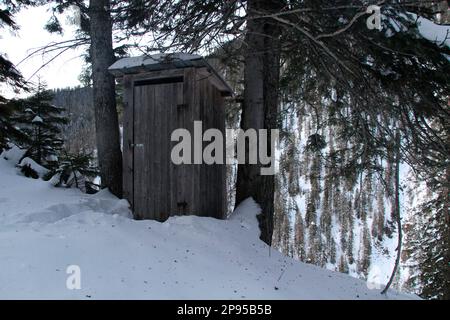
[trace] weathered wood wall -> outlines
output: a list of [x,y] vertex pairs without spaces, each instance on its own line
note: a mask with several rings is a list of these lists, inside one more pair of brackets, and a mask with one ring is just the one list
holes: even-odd
[[[216,128],[222,131],[225,139],[223,100],[220,92],[204,74],[205,70],[188,68],[124,76],[124,125],[123,142],[124,196],[132,205],[135,219],[154,219],[162,221],[173,215],[184,215],[191,214],[221,218],[226,217],[225,189],[225,165],[190,164],[174,165],[169,157],[172,149],[176,142],[170,142],[170,135],[176,128],[187,128],[194,139],[194,121],[203,121],[203,132],[209,128]],[[155,84],[151,79],[171,77],[174,81],[180,81],[180,76],[184,77],[181,82]]]

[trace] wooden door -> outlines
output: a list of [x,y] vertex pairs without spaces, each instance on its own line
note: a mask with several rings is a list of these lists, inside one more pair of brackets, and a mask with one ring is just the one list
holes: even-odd
[[171,150],[175,142],[170,141],[171,133],[179,127],[179,110],[184,105],[183,92],[183,77],[150,80],[135,82],[134,88],[133,111],[134,115],[133,146],[133,208],[135,217],[139,219],[153,219],[164,221],[171,215],[176,214],[178,210],[177,188],[179,176],[183,175],[182,168],[173,164],[170,157]]

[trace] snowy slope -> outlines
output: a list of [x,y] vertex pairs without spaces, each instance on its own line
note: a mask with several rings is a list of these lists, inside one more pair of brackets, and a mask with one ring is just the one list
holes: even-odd
[[[239,299],[410,299],[416,297],[390,292],[387,297],[380,295],[379,290],[369,290],[365,282],[351,277],[295,261],[268,247],[258,239],[258,230],[255,215],[259,212],[256,205],[250,198],[238,208],[230,220],[226,221],[189,216],[171,218],[165,223],[150,221],[135,221],[130,218],[127,202],[116,198],[106,191],[93,196],[84,194],[75,189],[58,189],[41,180],[28,179],[19,175],[12,159],[8,161],[0,157],[0,299],[22,298],[29,299]],[[66,289],[66,270],[69,265],[78,265],[81,269],[81,290]]]

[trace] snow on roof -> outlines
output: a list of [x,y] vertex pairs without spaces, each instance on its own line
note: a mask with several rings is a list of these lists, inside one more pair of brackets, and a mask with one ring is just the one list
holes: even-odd
[[152,65],[156,66],[161,65],[169,65],[177,63],[187,62],[195,60],[199,60],[203,59],[202,56],[193,54],[183,53],[174,53],[164,54],[160,53],[160,54],[149,55],[145,55],[134,57],[123,58],[114,63],[108,70],[117,70],[122,69],[133,68]]
[[192,67],[205,67],[214,74],[213,78],[217,79],[216,83],[221,91],[227,94],[232,95],[233,90],[231,88],[226,82],[206,60],[200,55],[185,53],[169,53],[165,54],[161,53],[160,54],[146,55],[135,57],[122,58],[109,67],[108,70],[116,77],[121,77],[125,74],[135,74],[144,71],[148,72],[172,69],[178,69]]

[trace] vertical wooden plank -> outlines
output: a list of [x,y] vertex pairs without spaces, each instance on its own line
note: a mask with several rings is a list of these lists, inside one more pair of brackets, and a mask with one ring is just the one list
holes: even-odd
[[[181,204],[183,203],[187,203],[188,200],[186,192],[186,187],[184,181],[187,177],[187,165],[181,164],[176,167],[177,193],[175,202],[177,209],[177,214],[181,215],[185,214],[184,209]],[[177,108],[177,128],[186,128],[186,122],[188,107],[185,95],[185,83],[187,80],[184,75],[183,87],[178,97],[181,101]]]
[[146,86],[147,95],[146,99],[148,103],[146,107],[147,115],[146,119],[147,119],[145,134],[146,135],[147,153],[146,151],[148,173],[145,178],[145,183],[147,187],[146,193],[148,216],[151,219],[156,219],[157,215],[156,211],[157,207],[158,190],[156,185],[157,183],[157,178],[155,174],[158,170],[157,159],[157,140],[154,135],[158,132],[156,126],[158,124],[157,111],[157,90],[156,86]]
[[133,91],[134,103],[134,110],[133,133],[133,145],[131,146],[133,154],[133,192],[134,212],[135,218],[139,219],[143,218],[140,211],[141,210],[140,201],[139,181],[138,179],[139,175],[135,174],[140,170],[140,162],[139,155],[134,145],[138,141],[139,131],[139,125],[138,121],[141,107],[141,103],[142,98],[140,94],[141,92],[138,87],[134,87]]
[[171,120],[172,114],[173,106],[176,102],[176,97],[174,97],[175,89],[176,84],[167,84],[166,86],[164,95],[165,95],[167,99],[166,103],[163,107],[162,113],[164,120],[164,126],[162,139],[163,145],[163,159],[164,171],[163,182],[164,188],[163,190],[164,194],[163,205],[163,215],[162,220],[166,220],[170,216],[171,208],[171,191],[172,187],[171,178],[171,170],[172,164],[170,156],[171,148],[171,143],[170,138],[172,130]]
[[158,106],[158,116],[160,124],[159,132],[156,136],[159,141],[160,150],[159,162],[160,175],[159,186],[160,190],[159,192],[158,217],[160,221],[164,221],[167,214],[167,190],[168,192],[167,183],[167,179],[166,175],[169,169],[166,152],[167,148],[168,141],[167,136],[167,107],[170,103],[171,97],[169,96],[170,92],[169,88],[171,84],[163,84],[161,88],[159,97],[160,103]]
[[217,218],[221,219],[225,219],[226,217],[227,204],[226,203],[226,161],[225,157],[226,147],[225,148],[226,140],[225,113],[224,100],[220,92],[217,89],[215,93],[216,97],[216,106],[215,104],[218,129],[223,133],[224,143],[222,151],[224,156],[224,163],[217,168],[219,177],[218,186],[218,213]]
[[[181,164],[181,165],[174,166],[174,175],[173,180],[175,181],[176,187],[175,193],[173,201],[173,206],[175,207],[175,211],[179,215],[184,214],[183,208],[180,204],[188,201],[188,199],[185,191],[186,187],[183,182],[187,177],[187,169],[188,165]],[[177,85],[177,99],[176,116],[175,125],[177,129],[186,128],[186,120],[188,109],[185,99],[184,90],[184,82]]]
[[137,219],[141,219],[146,218],[144,210],[145,209],[142,171],[145,167],[144,160],[145,162],[145,157],[143,148],[137,146],[144,144],[142,132],[142,119],[145,111],[142,87],[134,87],[134,98],[135,102],[134,113],[135,114],[134,121],[134,146],[132,146],[134,159],[133,179],[134,183],[134,214]]
[[170,138],[167,133],[168,129],[167,123],[168,119],[167,115],[169,106],[173,97],[170,96],[171,92],[170,93],[171,84],[157,85],[156,102],[155,116],[158,117],[158,124],[155,129],[155,138],[157,142],[158,149],[154,149],[157,154],[157,185],[158,191],[157,208],[156,212],[160,221],[164,221],[166,218],[168,210],[167,208],[168,204],[168,180],[167,176],[169,171],[169,159],[167,153]]
[[[221,164],[217,164],[214,166],[215,178],[215,208],[214,217],[220,218],[222,214],[222,198],[223,194],[222,185],[222,171],[225,165]],[[221,124],[224,119],[223,109],[222,109],[219,91],[214,87],[212,87],[213,93],[213,100],[214,102],[212,107],[213,109],[215,127],[222,132],[223,138],[223,146],[226,142],[225,137],[224,126]],[[224,149],[222,146],[222,152],[225,157]]]
[[[208,215],[209,205],[209,195],[211,191],[209,187],[210,182],[209,171],[209,166],[205,164],[202,164],[200,170],[200,180],[199,184],[200,200],[200,212],[197,213],[202,216]],[[199,91],[199,96],[200,118],[203,123],[203,130],[205,131],[209,128],[208,117],[208,101],[206,93],[206,88],[207,83],[206,79],[198,81]],[[203,143],[203,148],[205,147],[207,143]]]
[[[200,187],[201,183],[200,180],[200,175],[202,164],[195,164],[191,166],[193,171],[192,188],[192,199],[193,204],[192,209],[192,214],[201,215],[201,202],[202,200],[200,191]],[[200,96],[200,92],[197,77],[197,69],[192,68],[192,73],[191,77],[192,81],[192,125],[196,121],[201,121],[199,100]],[[193,139],[201,139],[201,136],[195,137],[193,135]],[[200,153],[203,149],[202,147]],[[203,143],[200,144],[203,146]],[[202,157],[202,154],[199,156]]]
[[[170,119],[171,127],[170,133],[179,128],[179,115],[178,108],[184,103],[183,98],[183,83],[175,83],[174,86],[174,92],[173,96],[174,98],[173,105],[171,105],[171,115]],[[171,161],[170,166],[170,174],[171,188],[170,192],[171,196],[170,203],[170,215],[178,215],[178,208],[177,204],[178,200],[178,196],[179,182],[178,178],[179,166],[174,164]],[[171,153],[172,148],[178,143],[176,142],[171,142],[171,146],[170,151]]]
[[[194,121],[198,116],[198,112],[196,83],[195,70],[194,68],[186,68],[184,71],[183,94],[186,107],[183,108],[183,126],[191,133],[192,141],[192,151],[194,151]],[[194,214],[197,210],[198,201],[196,201],[198,194],[197,190],[199,186],[198,184],[197,165],[193,164],[189,165],[183,165],[180,183],[182,189],[181,193],[184,200],[179,200],[187,203],[187,214]]]
[[[194,140],[199,137],[194,136],[194,121],[199,120],[198,88],[197,83],[196,70],[192,68],[188,70],[189,76],[189,82],[190,90],[189,95],[190,103],[189,101],[190,109],[190,123],[189,125],[191,129],[192,141],[194,148]],[[200,187],[199,176],[199,164],[193,164],[190,166],[191,176],[191,184],[190,201],[192,204],[190,210],[190,214],[198,215],[200,210],[199,205],[199,195],[198,188]],[[193,147],[193,162],[194,160],[195,152]]]
[[[216,208],[215,207],[215,200],[216,194],[215,185],[216,181],[215,172],[215,163],[210,165],[205,165],[208,173],[208,179],[207,183],[208,193],[206,194],[207,208],[205,215],[210,216],[214,216]],[[206,107],[208,111],[205,115],[205,119],[208,128],[215,128],[214,117],[214,102],[212,94],[212,87],[209,81],[205,81],[204,93],[206,101]]]
[[142,195],[142,211],[146,219],[154,219],[153,191],[152,193],[153,187],[149,180],[152,174],[152,166],[149,165],[152,160],[152,156],[151,151],[153,147],[151,139],[151,128],[150,124],[154,121],[153,116],[153,109],[154,97],[153,88],[150,86],[141,86],[143,95],[142,98],[143,100],[141,114],[139,115],[140,129],[140,134],[143,147],[139,147],[144,156],[142,163],[142,167],[139,173],[140,187],[140,191]]
[[172,188],[171,173],[172,163],[170,155],[172,142],[171,144],[172,123],[173,109],[176,104],[176,99],[175,92],[176,84],[168,84],[166,90],[166,96],[169,98],[166,105],[164,106],[165,124],[164,150],[165,172],[165,187],[166,185],[165,194],[166,198],[165,205],[165,211],[166,219],[170,216],[171,210],[171,193]]
[[141,119],[145,116],[144,113],[145,109],[143,104],[145,103],[143,88],[141,87],[135,87],[134,91],[135,103],[134,138],[134,145],[133,149],[134,159],[134,191],[135,213],[140,219],[146,218],[144,211],[145,205],[143,196],[142,183],[142,176],[144,168],[144,158],[145,160],[144,150],[138,146],[144,143],[142,133],[142,127]]
[[176,167],[171,159],[171,151],[175,143],[171,141],[171,134],[176,128],[176,123],[177,119],[176,108],[178,100],[177,94],[177,82],[171,86],[171,95],[172,97],[170,105],[167,106],[168,122],[168,134],[167,138],[168,144],[168,182],[168,191],[167,189],[168,197],[168,215],[170,216],[176,214]]
[[152,188],[149,193],[149,198],[151,201],[151,213],[152,219],[158,219],[159,213],[158,214],[159,206],[159,199],[161,190],[158,191],[160,174],[160,139],[158,139],[160,123],[158,116],[159,107],[160,103],[161,87],[156,85],[151,85],[150,88],[152,101],[150,109],[151,117],[151,122],[149,122],[148,130],[148,138],[150,147],[149,149],[153,151],[151,155],[149,155],[151,174],[148,178],[147,183],[152,186]]
[[133,132],[134,128],[133,109],[134,109],[133,96],[134,91],[133,84],[133,80],[131,76],[126,75],[123,80],[124,88],[124,105],[123,128],[123,139],[122,143],[123,147],[123,190],[124,198],[128,201],[133,209],[133,151],[132,147],[133,141]]
[[[215,217],[217,217],[220,213],[219,204],[220,192],[220,188],[218,187],[220,183],[220,174],[219,176],[220,165],[216,163],[213,167],[214,183],[213,189],[214,188],[213,202],[214,210],[211,214]],[[217,98],[216,92],[217,92],[216,88],[211,85],[210,87],[211,95],[211,109],[213,110],[214,120],[213,118],[214,124],[214,126],[218,129],[220,129],[218,121],[218,112],[219,112],[217,104],[218,103]]]

